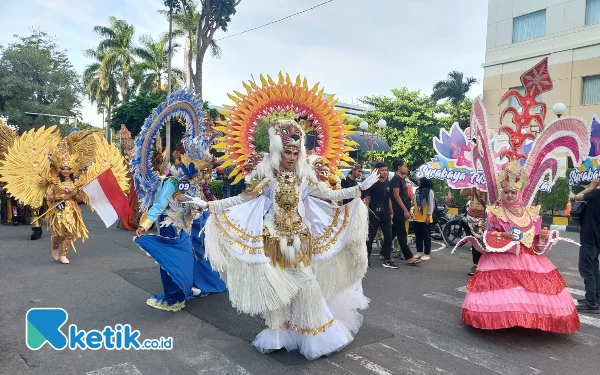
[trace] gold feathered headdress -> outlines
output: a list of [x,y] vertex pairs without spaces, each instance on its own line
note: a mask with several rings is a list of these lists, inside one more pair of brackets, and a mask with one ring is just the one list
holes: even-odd
[[518,161],[511,161],[504,166],[502,171],[498,175],[498,180],[502,189],[506,189],[517,190],[521,193],[529,183],[529,179],[527,174],[524,169]]

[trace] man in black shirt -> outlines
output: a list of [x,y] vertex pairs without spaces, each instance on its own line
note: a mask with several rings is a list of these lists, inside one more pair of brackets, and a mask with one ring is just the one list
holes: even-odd
[[[392,268],[397,269],[398,267],[390,257],[392,248],[392,226],[391,222],[394,215],[392,207],[391,198],[392,193],[391,188],[391,184],[388,178],[388,168],[385,163],[378,163],[374,166],[378,171],[379,175],[379,179],[367,192],[365,202],[369,209],[369,232],[367,244],[367,248],[369,259],[372,249],[372,244],[380,227],[384,238],[380,254],[383,259],[383,266],[387,268]],[[369,266],[371,266],[370,259]]]
[[[341,181],[341,186],[342,188],[346,188],[353,187],[357,185],[357,183],[356,179],[361,178],[362,174],[362,168],[363,168],[361,164],[355,164],[349,174],[345,179]],[[347,200],[343,200],[343,204],[346,204],[352,201],[352,199],[345,199]]]
[[404,160],[400,159],[393,161],[394,175],[391,181],[392,193],[392,206],[393,210],[392,239],[397,238],[403,255],[409,265],[417,265],[422,260],[414,258],[407,241],[406,220],[410,220],[410,199],[408,196],[406,186],[406,176],[408,172],[408,166]]
[[595,179],[588,188],[583,191],[576,196],[574,200],[586,202],[585,212],[580,219],[581,224],[580,235],[579,271],[584,281],[585,295],[585,299],[578,300],[577,310],[582,312],[595,313],[600,313],[600,272],[599,268],[600,246],[600,179]]

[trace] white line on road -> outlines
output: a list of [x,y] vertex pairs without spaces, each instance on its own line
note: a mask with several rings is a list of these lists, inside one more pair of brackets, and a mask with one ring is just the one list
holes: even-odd
[[228,358],[228,357],[216,350],[206,345],[202,345],[196,347],[194,353],[176,353],[177,357],[182,360],[191,367],[199,374],[232,375],[250,375],[250,373],[244,368]]
[[565,288],[572,294],[583,296],[585,296],[585,292],[584,290],[576,289],[568,287]]
[[593,326],[599,328],[600,328],[600,319],[587,316],[588,315],[579,314],[579,316],[581,323]]
[[436,292],[432,292],[434,293],[425,294],[424,297],[444,302],[453,305],[460,307],[462,307],[463,301],[463,299]]
[[325,359],[325,361],[337,368],[343,370],[352,375],[356,375],[356,374],[349,370],[336,363],[329,359]]
[[[453,374],[445,370],[432,365],[426,362],[416,359],[408,357],[396,349],[382,343],[379,343],[378,346],[385,348],[394,353],[389,356],[397,361],[399,360],[402,364],[401,368],[405,370],[404,372],[407,373],[419,375],[425,375],[446,374],[451,375]],[[372,348],[382,355],[387,356],[383,353],[382,353],[380,348],[376,349]]]
[[379,375],[393,375],[393,373],[388,369],[378,365],[374,363],[359,355],[352,353],[348,353],[344,356],[358,362],[362,366],[367,369]]
[[86,373],[86,375],[143,375],[133,364],[128,363],[124,363],[92,371]]
[[423,328],[404,322],[400,322],[392,325],[393,331],[398,334],[411,338],[419,342],[424,343],[436,349],[490,370],[503,375],[515,375],[538,374],[542,371],[529,366],[525,366],[511,360],[469,345],[463,343],[457,340],[447,338]]

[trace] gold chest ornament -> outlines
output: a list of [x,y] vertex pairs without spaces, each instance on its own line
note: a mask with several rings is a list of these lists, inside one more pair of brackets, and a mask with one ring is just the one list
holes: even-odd
[[287,173],[283,172],[276,175],[279,183],[275,195],[275,201],[279,208],[274,214],[274,223],[277,234],[288,236],[301,232],[303,228],[302,223],[302,219],[298,213],[297,208],[300,201],[299,193],[297,192],[296,187],[300,182],[293,172]]

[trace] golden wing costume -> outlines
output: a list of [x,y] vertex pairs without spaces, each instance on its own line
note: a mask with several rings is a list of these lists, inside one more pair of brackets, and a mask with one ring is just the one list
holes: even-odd
[[43,127],[26,132],[15,140],[6,153],[6,160],[0,162],[0,181],[6,183],[6,188],[13,196],[34,208],[40,207],[45,198],[49,207],[46,213],[49,226],[52,232],[52,254],[55,260],[65,264],[70,262],[66,257],[69,246],[74,248],[74,242],[78,239],[85,241],[88,232],[83,220],[79,202],[89,204],[89,200],[82,188],[105,171],[111,169],[122,190],[126,191],[129,184],[123,158],[117,149],[99,136],[98,130],[86,130],[74,132],[62,139],[55,125],[49,128]]

